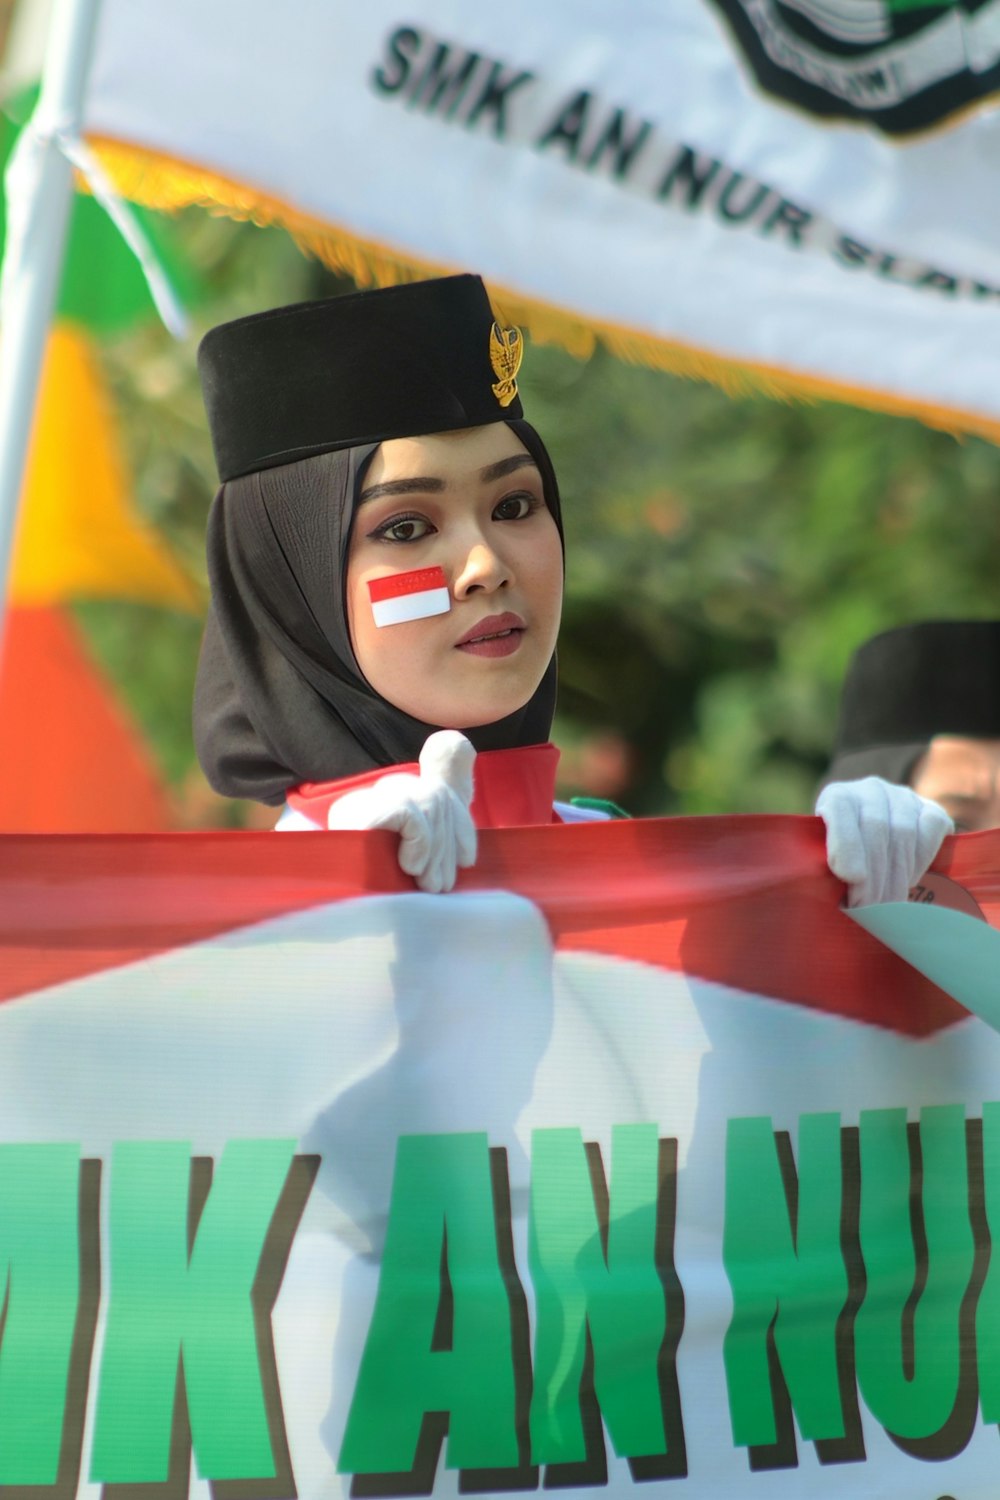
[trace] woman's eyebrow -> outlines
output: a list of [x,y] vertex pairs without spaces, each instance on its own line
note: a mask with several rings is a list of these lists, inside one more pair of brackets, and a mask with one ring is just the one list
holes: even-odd
[[530,466],[537,469],[536,461],[528,454],[513,455],[487,466],[480,471],[480,479],[487,483],[503,477],[522,467]]
[[[378,498],[418,493],[440,492],[446,488],[445,481],[440,478],[428,477],[413,477],[379,483],[366,489],[359,495],[358,506]],[[479,480],[484,483],[492,482],[523,467],[538,468],[534,459],[529,454],[512,455],[488,466],[479,471]]]
[[362,492],[359,498],[359,505],[387,495],[402,495],[416,493],[438,492],[444,490],[446,484],[441,478],[423,477],[413,477],[380,483],[370,487]]

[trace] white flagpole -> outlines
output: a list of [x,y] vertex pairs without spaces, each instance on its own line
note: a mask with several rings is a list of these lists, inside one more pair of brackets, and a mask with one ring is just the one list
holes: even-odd
[[57,295],[73,189],[73,168],[60,146],[58,138],[78,135],[100,0],[54,0],[40,94],[35,113],[23,131],[7,171],[7,236],[0,286],[0,620],[5,610],[16,519],[46,338]]

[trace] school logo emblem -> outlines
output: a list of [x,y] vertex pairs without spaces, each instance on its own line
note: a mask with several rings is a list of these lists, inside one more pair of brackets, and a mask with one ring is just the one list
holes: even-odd
[[520,330],[516,327],[502,328],[494,321],[490,335],[490,356],[493,372],[499,378],[492,386],[492,390],[501,407],[506,407],[512,403],[517,394],[516,377],[523,358],[523,341]]
[[1000,90],[1000,0],[712,0],[726,18],[761,87],[781,99],[824,118],[864,121],[889,135],[902,135],[942,125],[958,112]]

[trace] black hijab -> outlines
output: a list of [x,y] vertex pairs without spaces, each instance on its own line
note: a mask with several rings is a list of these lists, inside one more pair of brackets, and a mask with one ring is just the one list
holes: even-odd
[[[323,782],[417,759],[426,737],[438,727],[415,720],[378,695],[364,679],[351,646],[345,599],[346,563],[353,515],[367,465],[378,444],[337,450],[228,481],[218,490],[208,518],[207,551],[211,598],[194,695],[194,736],[198,758],[211,785],[220,793],[279,805],[289,789],[303,782]],[[533,696],[520,710],[494,723],[464,730],[477,750],[505,749],[547,741],[556,698],[556,664],[554,656]],[[562,536],[560,503],[554,469],[541,439],[527,421],[512,420],[507,423],[539,466],[546,503]]]

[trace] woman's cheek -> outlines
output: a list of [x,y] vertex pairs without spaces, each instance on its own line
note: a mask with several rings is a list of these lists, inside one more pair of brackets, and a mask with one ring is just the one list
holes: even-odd
[[439,617],[379,626],[375,620],[366,579],[362,579],[350,595],[349,622],[351,641],[359,668],[369,685],[381,696],[408,712],[413,712],[412,704],[429,685],[427,665],[428,654],[433,647],[434,629],[439,623]]

